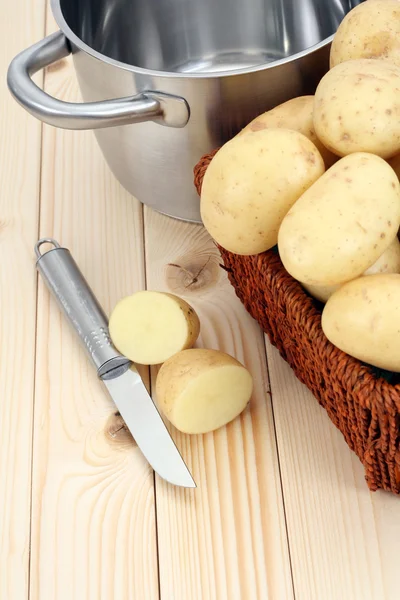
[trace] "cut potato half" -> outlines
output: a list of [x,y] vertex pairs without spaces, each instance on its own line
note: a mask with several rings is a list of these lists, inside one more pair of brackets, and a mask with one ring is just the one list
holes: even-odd
[[196,434],[206,433],[217,429],[227,424],[240,414],[249,402],[252,393],[253,383],[252,377],[248,370],[234,358],[220,351],[203,349],[191,349],[178,353],[163,364],[159,372],[156,384],[157,400],[160,409],[171,423],[179,430],[185,433]]
[[197,314],[189,304],[177,296],[167,293],[152,291],[140,291],[119,301],[111,315],[109,323],[110,336],[118,351],[134,362],[146,365],[154,365],[162,363],[181,350],[191,348],[197,340],[200,329],[200,324]]

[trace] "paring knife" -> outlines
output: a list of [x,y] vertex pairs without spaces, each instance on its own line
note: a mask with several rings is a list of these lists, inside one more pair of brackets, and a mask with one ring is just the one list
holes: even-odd
[[[87,350],[96,368],[99,376],[107,388],[117,408],[142,452],[152,467],[162,478],[175,485],[192,488],[196,485],[189,471],[167,429],[140,376],[131,361],[117,352],[110,340],[107,317],[67,248],[63,248],[53,239],[45,238],[38,241],[35,247],[37,259],[36,266],[51,293],[55,296],[56,300]],[[50,244],[53,248],[42,254],[40,249],[43,244]]]

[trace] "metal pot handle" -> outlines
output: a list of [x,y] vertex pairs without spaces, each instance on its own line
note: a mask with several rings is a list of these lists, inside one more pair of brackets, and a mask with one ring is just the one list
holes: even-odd
[[147,91],[130,97],[86,103],[72,103],[59,100],[52,97],[38,87],[31,78],[34,73],[67,56],[72,52],[68,41],[63,32],[59,31],[52,34],[18,54],[12,61],[8,69],[7,80],[8,86],[15,99],[31,114],[42,121],[60,128],[79,130],[104,128],[148,121],[153,121],[172,127],[184,127],[188,121],[190,113],[188,105],[183,98],[159,92]]

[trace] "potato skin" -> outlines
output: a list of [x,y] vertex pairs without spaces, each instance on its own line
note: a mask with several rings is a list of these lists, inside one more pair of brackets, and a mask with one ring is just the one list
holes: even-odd
[[393,170],[385,161],[374,155],[363,153],[356,153],[342,159],[333,166],[301,197],[284,218],[279,232],[278,243],[280,257],[287,271],[296,279],[305,284],[326,286],[343,283],[359,276],[378,260],[395,238],[400,224],[400,184]]
[[254,255],[267,250],[276,244],[279,227],[285,215],[298,198],[324,173],[325,169],[321,155],[310,140],[296,131],[281,129],[266,129],[246,134],[234,138],[223,146],[214,157],[205,173],[201,194],[201,214],[205,227],[216,242],[229,251],[243,255]]
[[356,152],[369,152],[386,159],[393,157],[400,152],[400,105],[399,101],[400,79],[400,67],[384,60],[361,59],[347,61],[336,66],[323,77],[316,90],[314,106],[314,126],[317,135],[324,145],[340,157]]
[[171,293],[165,292],[160,292],[162,293],[176,302],[183,314],[188,324],[188,336],[185,345],[184,349],[190,349],[196,342],[200,334],[200,328],[201,326],[199,318],[196,312],[192,306],[186,301],[181,297]]
[[362,277],[347,283],[331,296],[324,308],[322,315],[322,328],[327,338],[337,347],[351,356],[376,367],[400,373],[400,274],[379,274]]
[[341,287],[341,284],[331,285],[322,285],[302,284],[304,288],[312,297],[321,302],[326,303],[329,298]]
[[382,255],[378,259],[374,264],[365,271],[364,275],[369,275],[389,273],[400,273],[400,244],[399,240],[396,236],[392,243]]
[[340,24],[335,36],[331,47],[330,62],[331,68],[345,61],[364,58],[371,59],[385,59],[400,67],[400,5],[398,0],[376,0],[372,2],[368,1],[359,5],[349,12]]
[[[382,273],[396,273],[400,274],[400,244],[399,240],[396,236],[392,243],[373,265],[366,270],[362,275],[370,275]],[[341,284],[326,286],[319,286],[303,284],[303,286],[311,296],[324,303],[341,287]]]
[[175,400],[186,387],[193,380],[202,373],[214,368],[223,365],[232,365],[246,369],[243,365],[233,357],[220,351],[200,348],[184,350],[174,355],[163,364],[158,374],[156,382],[156,391],[158,404],[160,409],[167,418],[173,422],[172,416]]
[[250,122],[238,135],[240,136],[246,133],[253,132],[268,128],[282,128],[297,131],[307,137],[316,147],[320,153],[324,161],[326,169],[333,165],[339,158],[328,150],[317,137],[314,128],[313,120],[314,96],[309,95],[294,98],[260,115]]

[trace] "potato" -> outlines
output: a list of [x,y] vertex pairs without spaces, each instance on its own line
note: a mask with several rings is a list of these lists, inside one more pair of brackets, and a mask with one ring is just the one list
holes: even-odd
[[305,284],[318,285],[335,285],[349,281],[361,275],[380,257],[394,240],[398,231],[400,222],[400,184],[392,168],[382,159],[372,154],[356,153],[340,160],[319,179],[296,203],[284,218],[279,232],[278,243],[280,257],[287,271],[296,279]]
[[201,214],[205,227],[216,242],[229,251],[243,255],[253,255],[267,250],[276,244],[278,231],[281,221],[290,208],[308,187],[322,175],[325,169],[321,155],[310,140],[298,132],[282,129],[266,129],[253,133],[233,138],[220,149],[211,162],[204,176],[201,194]]
[[364,275],[369,275],[389,273],[400,273],[400,244],[399,240],[396,236],[392,243],[376,262],[370,267],[365,271]]
[[238,135],[242,135],[246,133],[258,131],[267,128],[281,128],[293,130],[300,132],[313,142],[323,158],[326,168],[329,168],[339,159],[323,145],[316,135],[313,123],[313,118],[314,96],[303,96],[292,99],[257,117],[246,126]]
[[160,364],[181,350],[191,348],[198,337],[200,329],[199,319],[193,308],[181,298],[171,294],[153,291],[140,291],[119,301],[112,312],[109,322],[109,329],[111,338],[118,351],[135,363],[150,365]]
[[321,286],[321,285],[302,284],[305,290],[314,298],[318,300],[323,303],[326,303],[328,299],[332,296],[332,294],[340,288],[342,284],[330,285]]
[[337,347],[348,354],[362,361],[386,370],[400,372],[400,301],[400,274],[379,274],[359,278],[344,285],[330,298],[324,308],[322,315],[322,328],[327,338]]
[[164,363],[159,372],[156,383],[157,402],[160,409],[171,423],[182,432],[194,434],[206,433],[221,427],[231,421],[243,411],[250,399],[253,387],[252,377],[249,372],[242,364],[232,357],[220,351],[201,349],[184,350],[177,354]]
[[[371,275],[381,273],[400,273],[400,242],[396,236],[391,244],[387,249],[378,259],[375,263],[364,272],[364,275]],[[303,284],[303,287],[308,291],[311,296],[324,303],[331,297],[333,293],[341,287],[341,284],[326,286],[319,286]]]
[[383,60],[359,59],[342,63],[332,69],[323,77],[316,90],[314,106],[314,126],[317,135],[324,145],[336,154],[343,156],[356,152],[369,152],[386,159],[400,153],[400,105],[399,101],[400,77],[400,67]]
[[334,37],[331,48],[330,61],[331,68],[343,62],[354,59],[366,58],[377,59],[386,59],[400,67],[400,5],[399,0],[375,0],[371,2],[367,1],[361,4],[348,13],[341,23]]

